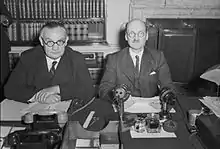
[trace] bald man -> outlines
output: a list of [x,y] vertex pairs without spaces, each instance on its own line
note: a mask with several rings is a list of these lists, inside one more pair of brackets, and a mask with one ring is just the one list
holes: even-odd
[[86,102],[91,99],[94,95],[94,90],[91,77],[90,77],[88,69],[84,61],[84,58],[82,54],[73,50],[69,47],[67,47],[68,38],[66,30],[62,23],[54,22],[49,22],[42,27],[39,38],[40,44],[39,46],[33,48],[23,52],[18,63],[16,67],[13,71],[5,87],[5,94],[6,98],[22,102],[26,102],[30,99],[41,103],[53,103],[58,102],[62,100],[79,99]]
[[124,84],[128,87],[131,92],[131,96],[142,97],[152,97],[158,95],[159,88],[168,87],[174,89],[171,77],[169,68],[163,53],[164,52],[153,49],[148,48],[145,44],[148,39],[148,31],[145,23],[138,19],[134,19],[127,23],[125,36],[125,40],[127,41],[129,46],[115,53],[108,55],[106,67],[103,78],[102,78],[99,90],[99,94],[101,98],[112,101],[112,91],[116,86]]

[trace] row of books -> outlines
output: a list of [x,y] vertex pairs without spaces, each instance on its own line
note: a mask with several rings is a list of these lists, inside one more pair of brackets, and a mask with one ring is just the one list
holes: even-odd
[[[103,32],[104,34],[104,23],[102,22],[98,22],[94,23],[86,22],[77,24],[76,22],[67,22],[63,25],[65,25],[70,41],[77,40],[94,40],[92,39],[98,40],[102,40],[104,37]],[[15,21],[13,24],[9,26],[8,31],[8,33],[10,41],[20,41],[18,40],[25,41],[32,41],[37,38],[40,30],[45,23],[46,22],[37,23],[31,22],[19,23],[19,27]],[[19,35],[16,33],[18,33],[17,30],[19,30]]]
[[[4,0],[4,2],[8,9],[11,13],[12,17],[15,18],[19,17],[21,19],[54,19],[67,18],[65,19],[72,18],[104,18],[105,16],[105,0]],[[19,14],[16,13],[19,12]]]

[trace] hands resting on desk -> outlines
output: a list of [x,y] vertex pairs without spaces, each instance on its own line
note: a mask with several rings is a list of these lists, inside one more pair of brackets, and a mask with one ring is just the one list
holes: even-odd
[[32,102],[34,102],[45,103],[49,104],[54,103],[61,101],[60,90],[59,86],[57,84],[56,86],[52,86],[52,87],[45,88],[37,92],[30,100]]

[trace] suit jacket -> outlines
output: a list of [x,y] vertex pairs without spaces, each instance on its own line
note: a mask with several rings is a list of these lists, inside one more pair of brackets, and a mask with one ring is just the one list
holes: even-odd
[[87,100],[91,99],[94,95],[94,89],[90,75],[87,67],[84,61],[83,55],[78,52],[74,51],[70,48],[66,47],[64,54],[61,58],[55,72],[55,74],[53,77],[48,71],[46,59],[43,48],[40,46],[31,49],[23,52],[18,63],[12,73],[5,87],[5,94],[6,98],[23,102],[25,102],[30,99],[33,95],[42,89],[55,85],[59,85],[60,87],[61,100],[67,100],[71,99],[76,98]]
[[[133,62],[129,53],[129,48],[125,48],[115,53],[109,55],[107,59],[107,62],[105,72],[100,84],[99,93],[101,98],[111,98],[113,97],[109,97],[109,93],[111,93],[112,89],[118,85],[123,84],[125,84],[130,88],[132,96],[150,97],[154,96],[158,94],[158,86],[163,87],[169,87],[173,89],[174,89],[168,65],[162,52],[154,49],[149,49],[145,48],[142,58],[140,71],[139,74],[138,80],[135,80],[134,66]],[[135,81],[138,81],[138,88],[140,91],[140,95],[136,95],[135,92],[136,88]]]
[[[3,86],[5,83],[7,79],[9,72],[9,59],[8,52],[11,50],[10,43],[8,36],[8,26],[3,26],[1,22],[0,24],[1,41],[0,45],[1,51],[1,91],[2,93]],[[4,1],[2,0],[0,2],[0,15],[4,15],[8,20],[9,22],[9,26],[12,22],[12,18],[10,12],[9,12],[4,4]]]

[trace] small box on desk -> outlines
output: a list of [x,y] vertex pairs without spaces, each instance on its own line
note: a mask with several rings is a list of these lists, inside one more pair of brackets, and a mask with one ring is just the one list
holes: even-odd
[[118,128],[119,122],[117,121],[110,121],[108,125],[100,132],[100,139],[101,149],[122,149],[122,143],[121,145],[119,139]]
[[201,115],[197,118],[196,123],[196,125],[198,130],[198,134],[202,142],[207,148],[208,149],[219,149],[220,143],[220,120],[217,116],[213,115]]

